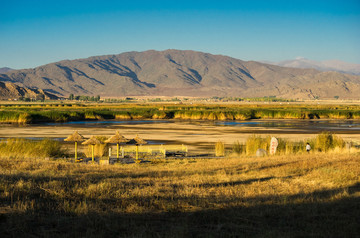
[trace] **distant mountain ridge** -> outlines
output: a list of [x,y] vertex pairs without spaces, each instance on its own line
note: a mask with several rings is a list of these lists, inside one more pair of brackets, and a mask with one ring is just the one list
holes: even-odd
[[356,75],[360,75],[360,64],[356,64],[344,62],[339,60],[335,60],[317,61],[307,59],[302,57],[299,57],[293,60],[287,60],[279,62],[266,62],[270,64],[286,67],[301,68],[311,68],[316,69],[320,71],[336,71],[342,73],[352,74]]
[[33,69],[16,70],[0,75],[0,81],[16,83],[20,86],[40,89],[61,96],[67,96],[71,93],[77,95],[98,95],[105,97],[138,96],[143,95],[166,96],[225,96],[248,97],[274,96],[286,98],[333,98],[337,95],[341,98],[360,98],[360,76],[351,75],[334,72],[323,72],[313,69],[288,68],[252,61],[244,61],[226,56],[192,51],[173,50],[159,51],[150,50],[143,52],[128,52],[116,55],[96,56],[84,59],[66,60],[37,67]]
[[2,67],[4,68],[0,68],[0,73],[4,73],[8,72],[12,70],[15,70],[8,67]]

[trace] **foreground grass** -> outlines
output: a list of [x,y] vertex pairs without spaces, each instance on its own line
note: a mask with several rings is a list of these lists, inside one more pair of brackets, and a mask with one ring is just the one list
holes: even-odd
[[75,164],[63,161],[46,161],[42,159],[0,159],[0,232],[3,237],[65,237],[237,237],[241,236],[264,237],[355,237],[360,235],[358,223],[360,219],[360,159],[358,155],[318,154],[300,156],[261,158],[245,158],[194,160],[164,160],[150,163],[106,166]]

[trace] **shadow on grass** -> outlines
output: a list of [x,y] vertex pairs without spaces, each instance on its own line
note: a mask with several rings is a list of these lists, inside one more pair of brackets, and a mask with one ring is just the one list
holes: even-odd
[[[162,211],[151,213],[121,213],[111,208],[113,202],[122,202],[99,199],[87,202],[103,203],[109,209],[101,212],[82,214],[69,213],[57,211],[57,203],[62,202],[51,199],[43,199],[41,206],[23,213],[7,212],[0,210],[0,234],[4,237],[244,237],[359,237],[360,231],[358,224],[360,217],[360,182],[351,186],[338,189],[318,191],[307,194],[299,194],[282,198],[278,196],[272,196],[245,198],[250,205],[230,207],[222,209],[211,209],[203,207],[200,211],[190,212],[170,211],[166,212]],[[131,199],[135,202],[143,202],[156,198],[139,196]],[[335,195],[345,191],[349,193],[347,197],[339,200],[331,199]],[[305,197],[314,198],[306,200],[307,202],[296,203],[296,199]],[[1,207],[9,206],[9,200],[1,199]],[[174,198],[175,202],[183,198]],[[325,199],[329,202],[318,202]]]

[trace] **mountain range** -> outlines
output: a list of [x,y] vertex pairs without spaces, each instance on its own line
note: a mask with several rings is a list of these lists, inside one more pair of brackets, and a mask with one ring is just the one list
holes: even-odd
[[147,95],[158,96],[223,96],[252,97],[273,96],[296,99],[318,98],[333,98],[337,95],[341,98],[354,99],[360,98],[360,76],[333,72],[324,72],[314,69],[291,68],[251,61],[245,61],[226,56],[192,51],[173,50],[159,51],[150,50],[143,52],[128,52],[115,55],[98,56],[74,60],[66,60],[45,65],[31,69],[15,70],[0,74],[0,81],[13,83],[26,88],[40,89],[53,94],[66,97],[70,94],[79,95],[99,95],[103,97],[114,97]]
[[360,64],[356,64],[344,62],[339,60],[335,60],[317,61],[307,59],[302,57],[298,57],[298,58],[292,60],[288,60],[277,62],[263,62],[266,63],[285,67],[300,68],[311,68],[316,69],[320,71],[334,71],[342,73],[352,74],[356,75],[360,75]]
[[0,73],[5,73],[11,71],[12,70],[14,70],[8,67],[2,67],[4,68],[0,68]]

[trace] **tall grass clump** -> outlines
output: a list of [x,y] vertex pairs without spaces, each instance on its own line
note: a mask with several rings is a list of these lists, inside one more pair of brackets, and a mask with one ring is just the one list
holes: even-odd
[[60,142],[48,139],[44,139],[39,141],[30,140],[26,139],[16,139],[10,138],[0,142],[0,157],[5,158],[13,157],[18,158],[39,158],[56,157],[60,157],[65,156],[66,152],[61,146]]
[[237,141],[233,143],[232,150],[234,154],[239,155],[243,154],[244,152],[244,145],[239,142],[240,141]]
[[343,139],[329,132],[323,132],[316,137],[313,143],[314,145],[314,149],[321,152],[327,152],[332,149],[337,148],[343,148],[345,147],[345,143]]
[[29,113],[20,111],[0,111],[0,123],[13,123],[22,124],[26,124],[31,122],[31,116]]
[[[305,148],[306,144],[304,141],[293,142],[282,138],[277,138],[278,142],[278,144],[275,155],[289,155],[301,153],[305,152]],[[245,145],[247,155],[255,155],[258,148],[259,149],[263,149],[269,152],[270,148],[270,144],[271,138],[270,136],[264,137],[253,135],[248,138],[246,142],[246,147]],[[315,143],[310,143],[313,144]]]
[[[305,141],[301,141],[297,142],[286,141],[285,143],[284,154],[289,155],[301,153],[304,153],[306,150],[306,143]],[[284,141],[283,139],[282,141]]]
[[224,156],[225,154],[225,146],[223,142],[222,141],[218,141],[217,143],[216,141],[215,148],[215,155],[218,156]]
[[260,148],[266,150],[267,152],[270,145],[270,143],[271,137],[269,136],[265,138],[264,138],[260,136],[252,135],[246,141],[246,155],[255,155],[258,148],[259,150]]

